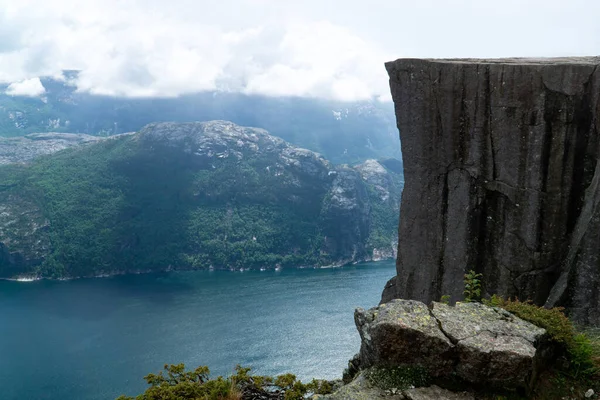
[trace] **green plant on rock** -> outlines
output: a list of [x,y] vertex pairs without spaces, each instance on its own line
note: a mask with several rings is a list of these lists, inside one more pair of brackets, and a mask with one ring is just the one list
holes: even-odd
[[500,296],[494,295],[489,300],[483,301],[486,305],[503,308],[520,318],[546,330],[551,340],[564,348],[569,362],[569,368],[567,372],[573,379],[588,379],[600,372],[600,337],[577,331],[573,324],[564,313],[564,308],[558,307],[548,309],[534,304],[530,301],[523,302],[518,300],[505,299]]
[[333,385],[329,381],[325,380],[313,379],[310,383],[306,384],[307,389],[309,393],[324,395],[329,394],[333,392]]
[[184,364],[178,364],[176,365],[164,365],[164,371],[157,374],[149,374],[144,378],[150,386],[144,393],[134,398],[132,397],[121,396],[116,400],[153,400],[176,399],[221,400],[236,400],[241,399],[241,394],[233,378],[224,378],[220,376],[214,379],[209,379],[209,369],[205,366],[198,367],[193,371],[186,372]]
[[440,303],[442,303],[448,305],[450,304],[450,300],[451,296],[449,295],[442,295],[440,299]]
[[569,349],[570,369],[574,377],[575,378],[592,376],[596,374],[600,371],[600,364],[595,364],[594,359],[600,355],[596,353],[592,341],[589,336],[584,333],[579,333],[573,337],[573,343]]
[[566,316],[563,308],[554,308],[548,309],[537,306],[530,301],[523,302],[516,299],[505,299],[497,295],[493,295],[489,300],[483,301],[487,305],[502,308],[514,314],[518,317],[540,327],[545,329],[552,340],[568,347],[572,345],[575,334],[575,330],[572,323]]
[[384,390],[390,390],[394,389],[399,390],[404,390],[413,387],[418,387],[427,386],[430,382],[430,375],[424,368],[420,367],[397,366],[399,367],[385,368],[377,367],[368,371],[366,376],[369,382],[374,386]]
[[463,293],[465,297],[465,302],[477,302],[481,301],[481,279],[482,275],[481,273],[477,273],[473,270],[471,270],[464,275],[464,286],[465,288]]

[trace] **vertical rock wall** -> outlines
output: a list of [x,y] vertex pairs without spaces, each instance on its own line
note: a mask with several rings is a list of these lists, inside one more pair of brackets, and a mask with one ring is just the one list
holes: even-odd
[[484,293],[529,298],[539,304],[562,305],[580,322],[600,324],[600,187],[599,139],[600,123],[600,57],[555,59],[443,60],[400,59],[386,64],[400,133],[404,163],[405,185],[402,200],[396,277],[389,281],[382,297],[382,303],[396,297],[426,301],[437,300],[447,293],[454,301],[462,298],[464,272],[473,268],[484,275]]

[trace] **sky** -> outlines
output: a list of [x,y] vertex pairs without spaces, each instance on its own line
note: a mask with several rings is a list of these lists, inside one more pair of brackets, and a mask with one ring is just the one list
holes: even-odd
[[303,96],[352,101],[370,99],[390,100],[384,62],[404,57],[483,57],[600,55],[600,0],[226,0],[0,0],[0,82],[8,86],[6,93],[12,95],[42,96],[44,92],[39,76],[61,77],[61,70],[81,70],[76,83],[79,90],[97,94],[138,97],[173,96],[207,90],[222,90],[276,96]]

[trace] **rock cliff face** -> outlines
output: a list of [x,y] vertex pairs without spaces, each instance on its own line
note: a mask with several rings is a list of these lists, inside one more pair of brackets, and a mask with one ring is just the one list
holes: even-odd
[[382,297],[383,302],[400,297],[429,302],[447,294],[455,301],[462,297],[463,275],[470,268],[484,274],[484,292],[531,299],[540,304],[565,306],[572,317],[583,323],[600,323],[600,190],[599,136],[600,124],[600,57],[556,59],[438,60],[401,59],[386,64],[401,138],[406,183],[402,198],[397,265],[397,276],[388,283]]

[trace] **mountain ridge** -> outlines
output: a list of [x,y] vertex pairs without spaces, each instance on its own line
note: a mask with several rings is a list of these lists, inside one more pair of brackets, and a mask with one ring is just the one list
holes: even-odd
[[396,228],[402,176],[374,160],[353,167],[333,164],[315,152],[294,146],[262,129],[241,127],[226,120],[200,123],[154,123],[133,134],[97,140],[36,159],[29,164],[11,164],[0,167],[0,258],[0,276],[7,278],[24,277],[47,277],[60,278],[175,269],[216,268],[273,268],[281,266],[326,266],[394,257],[397,238]]
[[131,98],[102,96],[78,91],[71,78],[65,76],[64,81],[52,78],[41,78],[46,93],[38,97],[10,96],[0,86],[0,136],[22,136],[26,134],[40,132],[64,132],[81,133],[98,136],[106,136],[139,130],[148,123],[172,121],[176,122],[222,120],[228,120],[242,126],[259,126],[295,145],[321,153],[334,163],[355,163],[371,158],[401,158],[392,104],[375,100],[354,102],[344,102],[312,98],[290,97],[273,97],[227,92],[202,92],[170,98]]

